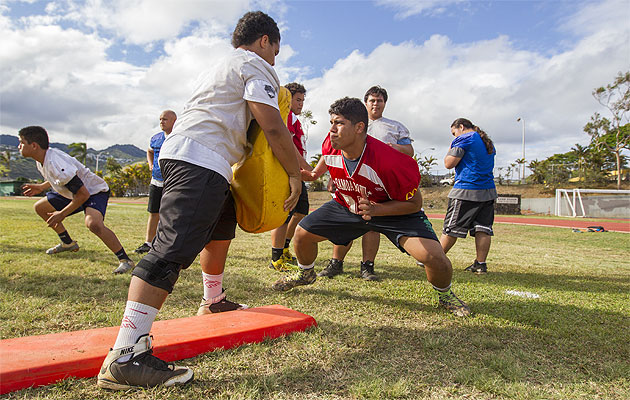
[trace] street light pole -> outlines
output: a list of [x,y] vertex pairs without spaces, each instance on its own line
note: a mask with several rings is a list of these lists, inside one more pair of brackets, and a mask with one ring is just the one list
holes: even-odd
[[99,159],[101,154],[103,154],[103,152],[101,152],[97,154],[96,163],[95,173],[96,172],[100,171],[99,170]]
[[522,117],[518,117],[520,118],[517,118],[517,122],[521,122],[522,124],[522,156],[521,175],[521,183],[524,184],[525,182],[525,125],[524,120]]

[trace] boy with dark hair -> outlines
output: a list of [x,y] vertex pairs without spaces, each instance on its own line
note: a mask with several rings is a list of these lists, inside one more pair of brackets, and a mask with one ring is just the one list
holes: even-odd
[[104,225],[104,220],[110,191],[108,186],[104,180],[95,174],[73,157],[60,150],[53,148],[49,148],[49,138],[45,129],[38,126],[31,126],[20,129],[19,134],[19,150],[22,156],[36,160],[36,164],[45,181],[40,184],[27,183],[22,186],[23,193],[27,196],[36,195],[52,187],[46,196],[35,203],[34,208],[36,212],[59,236],[61,243],[47,250],[47,254],[56,254],[68,251],[77,252],[79,248],[77,242],[72,240],[62,222],[68,216],[83,211],[85,215],[85,223],[89,230],[101,239],[105,244],[118,258],[119,264],[113,273],[123,273],[132,269],[134,265],[129,258],[114,232]]
[[98,377],[98,386],[109,389],[124,390],[133,387],[168,386],[187,383],[193,379],[193,371],[186,367],[176,367],[153,356],[149,333],[156,315],[174,286],[182,269],[186,269],[211,239],[229,193],[233,165],[245,158],[248,152],[247,131],[250,121],[255,119],[263,130],[270,147],[289,176],[290,195],[283,205],[285,210],[293,210],[300,194],[301,184],[298,164],[290,134],[280,114],[278,103],[279,80],[273,68],[280,46],[280,32],[274,20],[263,12],[248,12],[237,23],[232,40],[235,50],[224,59],[219,61],[211,73],[204,76],[186,105],[173,131],[164,142],[160,156],[160,166],[165,179],[160,212],[160,223],[151,249],[135,268],[130,284],[127,304],[116,342],[104,362]]
[[[397,121],[383,117],[383,112],[388,99],[387,90],[377,85],[369,88],[363,96],[369,119],[367,130],[367,134],[387,144],[391,147],[409,156],[413,156],[414,151],[409,131],[403,124]],[[374,262],[379,249],[381,235],[377,232],[368,232],[362,238],[362,260],[360,268],[360,276],[365,280],[372,281],[378,279],[374,269]],[[331,278],[343,272],[343,262],[353,242],[346,246],[334,246],[332,256],[326,268],[320,272],[318,276]]]
[[[294,262],[291,254],[289,248],[290,243],[298,223],[309,213],[309,201],[306,185],[302,181],[302,191],[296,207],[290,213],[283,225],[271,231],[272,253],[272,257],[269,268],[279,271],[287,271],[291,267],[287,264]],[[305,161],[306,153],[306,137],[304,133],[300,122],[298,118],[302,111],[306,90],[303,85],[293,82],[285,85],[292,95],[291,100],[290,111],[287,120],[287,126],[292,135],[294,144],[298,154],[298,160],[302,169],[310,170],[313,168]]]
[[[313,284],[316,279],[314,264],[318,250],[318,241],[329,240],[337,245],[345,245],[369,231],[375,231],[383,234],[400,249],[426,265],[427,278],[437,292],[439,304],[457,316],[470,316],[470,308],[451,291],[452,265],[445,255],[426,215],[421,211],[422,197],[418,189],[420,175],[418,167],[414,160],[393,149],[384,143],[366,134],[366,127],[368,118],[366,109],[359,99],[346,98],[335,101],[330,107],[331,125],[330,132],[322,146],[322,156],[336,187],[335,198],[305,217],[298,226],[295,236],[295,249],[299,270],[277,281],[273,286],[274,290],[285,291],[297,286]],[[316,169],[310,172],[303,171],[302,176],[308,180],[316,179],[324,171]]]

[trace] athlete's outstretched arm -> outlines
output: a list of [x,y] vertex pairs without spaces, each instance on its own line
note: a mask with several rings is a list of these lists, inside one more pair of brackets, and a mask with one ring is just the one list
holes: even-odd
[[281,116],[279,111],[275,108],[266,104],[251,101],[247,101],[248,106],[254,117],[262,129],[274,155],[275,155],[289,176],[290,194],[284,204],[285,211],[292,210],[297,203],[301,192],[301,183],[299,166],[295,148],[289,131]]
[[303,169],[301,172],[302,176],[302,180],[307,181],[313,181],[317,179],[327,171],[327,169],[323,155],[319,160],[315,168],[309,171]]

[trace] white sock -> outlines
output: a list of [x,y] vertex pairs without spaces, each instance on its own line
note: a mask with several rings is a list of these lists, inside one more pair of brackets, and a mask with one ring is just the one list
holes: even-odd
[[202,271],[203,278],[204,294],[203,298],[206,300],[211,299],[220,295],[223,289],[222,286],[223,273],[216,275],[208,274]]
[[449,291],[451,287],[452,284],[450,284],[445,288],[439,288],[433,285],[432,285],[435,290],[439,292],[445,293]]
[[315,262],[312,263],[308,265],[304,265],[298,262],[298,264],[299,268],[304,270],[308,269],[312,269],[314,266]]
[[[134,345],[140,337],[149,333],[153,323],[159,310],[151,306],[136,302],[131,301],[127,301],[125,310],[116,341],[114,345],[114,349]],[[129,360],[133,354],[119,358],[117,362],[123,362]]]

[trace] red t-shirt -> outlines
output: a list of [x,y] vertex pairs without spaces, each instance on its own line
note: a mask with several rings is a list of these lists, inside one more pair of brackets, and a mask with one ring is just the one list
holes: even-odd
[[294,120],[294,113],[290,111],[287,120],[287,125],[288,129],[292,134],[293,142],[300,154],[305,158],[307,153],[306,154],[305,146],[306,138],[302,129],[300,121],[296,116]]
[[414,159],[394,149],[388,145],[368,135],[366,139],[366,144],[357,166],[352,175],[348,174],[343,158],[342,151],[333,148],[328,134],[322,145],[322,153],[333,182],[336,186],[335,199],[338,203],[344,206],[354,213],[358,213],[358,202],[361,197],[367,198],[370,202],[380,203],[392,200],[405,201],[413,197],[417,190],[420,183],[420,174],[418,166]]

